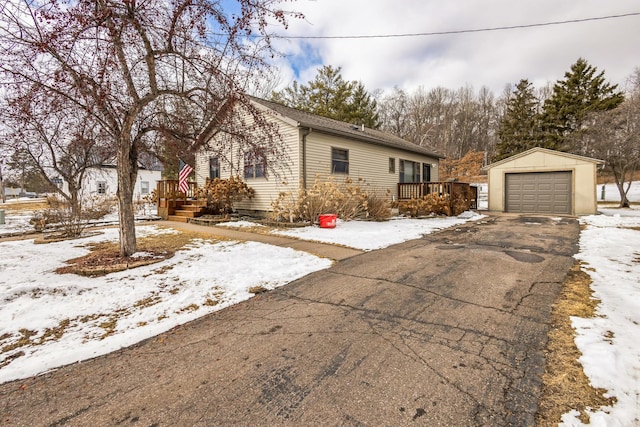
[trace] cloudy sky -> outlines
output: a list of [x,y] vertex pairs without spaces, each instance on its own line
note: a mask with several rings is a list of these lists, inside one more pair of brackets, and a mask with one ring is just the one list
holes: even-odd
[[[604,73],[610,82],[622,84],[635,68],[640,66],[640,15],[631,16],[582,22],[494,31],[408,37],[369,38],[289,39],[277,41],[278,47],[286,56],[278,60],[281,87],[295,79],[303,83],[312,79],[321,65],[342,66],[342,76],[349,80],[361,80],[369,91],[397,87],[412,90],[420,86],[428,88],[439,86],[455,89],[470,84],[477,90],[484,85],[499,94],[507,83],[514,84],[526,77],[537,86],[560,79],[575,61],[581,56]],[[287,36],[329,37],[442,32],[549,23],[558,21],[579,20],[640,12],[639,0],[448,0],[299,0],[284,6],[304,13],[305,20],[292,20],[288,31],[277,31]]]

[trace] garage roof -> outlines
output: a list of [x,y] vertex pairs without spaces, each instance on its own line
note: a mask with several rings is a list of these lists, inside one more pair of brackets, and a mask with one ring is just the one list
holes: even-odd
[[525,156],[538,152],[569,158],[574,160],[578,160],[588,162],[599,164],[604,164],[606,161],[601,160],[559,151],[553,150],[548,149],[540,147],[535,147],[523,152],[504,159],[486,166],[481,169],[488,170],[492,168]]

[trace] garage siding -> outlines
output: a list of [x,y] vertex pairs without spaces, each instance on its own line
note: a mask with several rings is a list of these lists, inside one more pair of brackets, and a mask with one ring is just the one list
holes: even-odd
[[511,173],[505,174],[505,186],[506,192],[505,196],[506,212],[523,213],[562,214],[572,214],[571,202],[572,196],[571,181],[571,172],[537,172],[535,173]]

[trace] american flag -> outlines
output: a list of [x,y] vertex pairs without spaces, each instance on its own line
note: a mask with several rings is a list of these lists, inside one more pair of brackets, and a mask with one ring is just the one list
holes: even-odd
[[184,162],[180,158],[179,162],[180,166],[179,175],[179,190],[186,194],[188,191],[189,187],[187,179],[193,170],[193,168]]

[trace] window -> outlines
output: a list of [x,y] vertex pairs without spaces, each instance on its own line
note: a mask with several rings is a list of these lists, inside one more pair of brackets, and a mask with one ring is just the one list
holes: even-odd
[[218,157],[209,157],[209,178],[212,180],[216,178],[220,178],[220,172],[219,161]]
[[400,183],[413,183],[420,182],[420,163],[406,160],[399,160],[399,167],[400,168],[399,175],[399,179]]
[[58,177],[55,177],[51,179],[51,183],[58,188],[61,189],[63,188],[63,182],[62,178]]
[[430,182],[431,180],[431,164],[425,163],[422,164],[423,169],[422,174],[423,178],[423,182]]
[[265,155],[256,151],[245,152],[244,159],[244,175],[245,179],[253,178],[266,177],[266,159]]
[[106,181],[98,181],[97,184],[97,193],[100,194],[106,194],[106,191],[107,185]]
[[140,186],[140,192],[142,195],[146,195],[149,194],[149,181],[141,181]]
[[395,173],[395,158],[389,158],[389,173]]
[[336,148],[332,148],[332,166],[331,173],[340,173],[349,174],[349,161],[348,150]]

